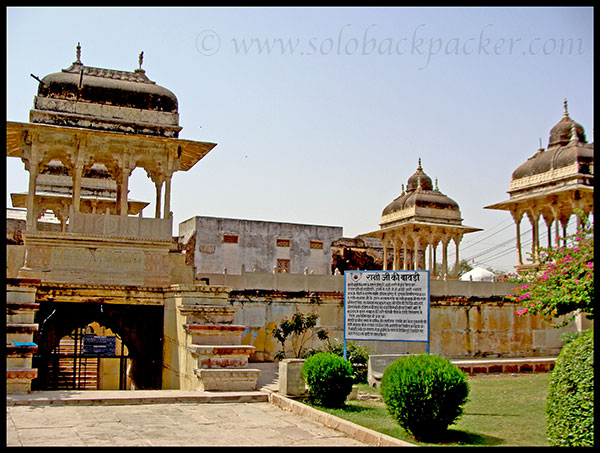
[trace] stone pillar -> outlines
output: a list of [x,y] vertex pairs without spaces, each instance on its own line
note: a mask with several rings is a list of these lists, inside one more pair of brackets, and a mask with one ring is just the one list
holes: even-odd
[[408,268],[408,261],[407,244],[407,240],[403,241],[403,270],[407,270]]
[[399,256],[398,249],[398,242],[397,238],[394,238],[393,241],[393,270],[398,270],[398,254]]
[[382,268],[384,271],[387,270],[387,248],[388,244],[387,242],[383,242],[383,268]]
[[81,185],[83,173],[83,163],[77,162],[74,167],[73,180],[73,207],[75,212],[80,212],[80,203]]
[[561,223],[563,231],[563,246],[566,246],[567,244],[567,239],[566,241],[567,233],[567,227],[570,217],[570,215],[562,219],[561,218]]
[[155,182],[156,190],[156,203],[155,218],[159,219],[160,218],[161,218],[161,198],[162,184],[163,182],[164,181],[160,180]]
[[413,238],[414,244],[414,249],[413,266],[414,270],[418,270],[419,268],[419,243],[418,239],[415,235]]
[[27,199],[27,208],[26,227],[27,231],[36,231],[37,229],[35,213],[35,200],[36,184],[38,172],[38,163],[29,161],[29,183]]
[[538,262],[539,236],[539,214],[532,209],[527,212],[528,217],[532,226],[532,244],[531,255],[534,262]]
[[522,213],[519,213],[511,210],[511,214],[516,225],[516,244],[518,259],[518,264],[521,265],[523,264],[522,257],[521,243],[520,236],[520,225],[522,218]]
[[444,276],[448,274],[448,262],[447,249],[450,238],[444,238],[443,240],[442,238],[442,243],[443,249],[442,247],[443,255],[443,264],[442,262],[443,268],[443,272]]
[[432,262],[432,258],[433,250],[432,252],[433,247],[432,244],[428,244],[427,249],[428,247],[428,257],[429,263],[428,270],[431,272],[433,268]]
[[120,199],[120,204],[119,208],[121,216],[128,216],[128,180],[130,172],[126,166],[121,169],[121,179],[120,190],[121,194]]
[[171,186],[171,181],[172,175],[167,175],[165,182],[164,208],[164,218],[168,218],[170,214],[170,208]]
[[460,236],[454,238],[456,253],[455,268],[457,276],[458,278],[459,274],[458,276],[459,268],[458,270],[459,264],[459,250]]

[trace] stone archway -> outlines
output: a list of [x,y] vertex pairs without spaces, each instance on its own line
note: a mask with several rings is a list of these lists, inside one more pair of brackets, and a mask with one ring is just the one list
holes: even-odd
[[37,362],[34,366],[38,369],[38,378],[32,381],[32,390],[45,390],[48,385],[48,373],[50,354],[63,337],[80,327],[84,327],[93,322],[108,328],[121,337],[128,349],[131,362],[131,377],[136,389],[161,389],[163,334],[163,307],[153,305],[113,304],[92,302],[88,303],[79,302],[75,303],[64,302],[42,301],[36,319],[40,329],[34,336],[34,342],[38,345]]

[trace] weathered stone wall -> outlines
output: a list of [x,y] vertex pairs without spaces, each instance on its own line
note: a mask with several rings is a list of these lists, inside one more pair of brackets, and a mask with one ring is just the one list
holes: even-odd
[[[518,317],[515,313],[521,306],[504,298],[511,290],[513,284],[498,282],[469,282],[432,280],[430,286],[430,353],[453,358],[500,357],[537,357],[558,355],[562,344],[559,337],[563,332],[576,330],[575,322],[562,329],[553,328],[539,316]],[[319,314],[319,326],[328,329],[331,338],[343,339],[343,292],[330,292],[253,289],[231,291],[229,300],[237,309],[234,323],[247,326],[242,342],[256,347],[256,353],[250,358],[256,361],[271,360],[279,345],[270,334],[275,325],[285,318],[289,318],[298,310],[304,313],[314,311]],[[366,345],[373,354],[420,353],[426,351],[426,344],[418,342],[360,341],[356,343]],[[582,328],[591,327],[591,321],[584,320]],[[308,347],[318,346],[319,341],[306,343]],[[330,276],[339,278],[344,276]]]
[[12,245],[6,244],[6,278],[16,278],[19,270],[24,264],[25,260],[25,246],[21,245]]

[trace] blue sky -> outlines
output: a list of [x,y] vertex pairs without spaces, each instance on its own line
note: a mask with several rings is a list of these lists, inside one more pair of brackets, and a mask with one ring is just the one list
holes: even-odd
[[[75,59],[75,47],[80,41],[84,65],[134,71],[142,50],[147,77],[178,95],[182,139],[214,142],[219,145],[189,171],[174,175],[171,206],[176,224],[197,215],[341,226],[347,238],[378,229],[382,209],[397,196],[421,159],[424,170],[432,179],[438,178],[440,190],[460,204],[464,224],[485,229],[464,237],[460,258],[474,257],[475,263],[510,272],[516,261],[514,242],[515,228],[508,212],[482,209],[487,205],[507,199],[511,172],[538,150],[540,137],[545,148],[550,130],[562,117],[563,99],[568,98],[570,116],[584,126],[588,140],[593,142],[593,8],[327,8],[7,8],[7,120],[27,123],[38,85],[29,73],[41,77],[68,67]],[[137,170],[130,181],[131,197],[151,202],[145,216],[153,216],[154,186],[141,169]],[[27,191],[27,174],[20,160],[7,158],[7,206],[10,193]]]

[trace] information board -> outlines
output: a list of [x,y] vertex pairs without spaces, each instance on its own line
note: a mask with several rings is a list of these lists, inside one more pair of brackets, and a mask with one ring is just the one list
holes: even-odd
[[353,340],[414,341],[429,342],[429,271],[413,271],[345,271],[344,312],[344,339]]
[[106,357],[114,357],[116,354],[116,336],[100,336],[89,334],[85,334],[83,340],[83,355],[94,355]]

